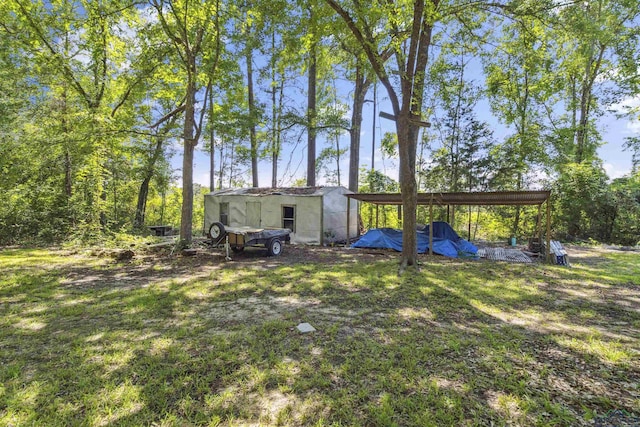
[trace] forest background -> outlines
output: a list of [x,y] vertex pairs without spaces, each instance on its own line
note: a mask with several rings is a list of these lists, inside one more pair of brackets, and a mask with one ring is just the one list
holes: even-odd
[[[640,51],[637,0],[467,2],[463,1],[379,2],[295,0],[245,1],[148,0],[54,1],[0,0],[0,245],[23,242],[98,241],[122,233],[143,233],[150,224],[170,224],[180,228],[183,242],[203,232],[203,195],[211,189],[251,186],[344,185],[355,191],[398,191],[398,140],[392,122],[377,116],[389,109],[389,97],[374,70],[366,48],[374,48],[391,71],[388,84],[401,87],[405,72],[399,59],[409,50],[409,32],[416,3],[425,4],[431,38],[423,81],[421,119],[432,124],[420,130],[416,154],[416,179],[418,191],[482,191],[551,189],[554,237],[636,245],[640,240],[640,136],[603,127],[612,116],[637,123],[640,104]],[[537,210],[506,208],[461,209],[451,221],[474,238],[528,237],[534,233]],[[614,139],[621,144],[632,168],[622,176],[608,177],[599,150]],[[336,10],[344,10],[371,38],[363,45]],[[208,186],[194,178],[194,161],[208,164]],[[382,211],[384,226],[399,226],[395,208]],[[362,209],[364,226],[372,225],[372,209]],[[426,222],[425,213],[418,210],[418,221]]]

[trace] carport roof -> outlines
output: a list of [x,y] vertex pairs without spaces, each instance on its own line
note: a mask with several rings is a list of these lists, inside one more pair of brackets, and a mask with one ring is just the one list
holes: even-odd
[[[540,205],[549,199],[550,191],[502,191],[500,192],[464,192],[442,193],[417,193],[417,205],[471,205],[475,206],[498,205]],[[345,194],[347,197],[361,201],[381,205],[402,205],[402,199],[401,193],[357,193],[353,194]]]

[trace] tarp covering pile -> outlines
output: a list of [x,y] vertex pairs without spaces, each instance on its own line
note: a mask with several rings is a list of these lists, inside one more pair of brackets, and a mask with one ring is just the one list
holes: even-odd
[[[476,246],[459,236],[447,222],[433,222],[433,252],[445,256],[454,258],[463,257],[477,257],[477,250]],[[402,251],[402,231],[389,228],[381,228],[379,229],[371,229],[351,246],[355,248],[387,248]],[[422,230],[417,231],[417,245],[418,253],[426,253],[429,249],[429,225]]]

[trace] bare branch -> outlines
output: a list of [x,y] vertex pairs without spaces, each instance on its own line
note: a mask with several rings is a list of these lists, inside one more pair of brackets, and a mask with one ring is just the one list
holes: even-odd
[[181,103],[181,105],[161,118],[155,123],[149,126],[149,128],[156,128],[161,124],[166,121],[170,119],[174,116],[183,112],[185,108],[184,99]]

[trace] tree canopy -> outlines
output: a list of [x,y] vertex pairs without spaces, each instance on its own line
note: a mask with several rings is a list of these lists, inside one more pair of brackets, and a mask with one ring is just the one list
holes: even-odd
[[[625,143],[634,167],[624,177],[612,180],[606,174],[598,149],[609,142],[601,119],[610,114],[638,120],[640,38],[638,2],[630,0],[595,0],[586,2],[417,0],[392,2],[345,0],[247,1],[151,0],[144,1],[0,0],[0,187],[4,201],[0,206],[0,244],[26,240],[55,241],[72,238],[91,240],[123,230],[141,232],[151,223],[168,222],[178,227],[183,245],[201,231],[202,189],[192,171],[200,149],[208,154],[209,189],[251,185],[344,184],[353,190],[377,188],[373,180],[402,191],[403,265],[416,264],[415,228],[421,214],[416,207],[417,191],[474,191],[541,188],[554,189],[554,232],[557,236],[634,244],[638,242],[640,137],[631,133]],[[532,223],[526,210],[498,209],[486,213],[511,235],[527,234]],[[377,113],[383,106],[394,120],[395,132],[377,140],[362,126],[380,119],[365,116],[374,104]],[[397,176],[386,176],[378,169],[364,172],[380,161],[398,164]]]

